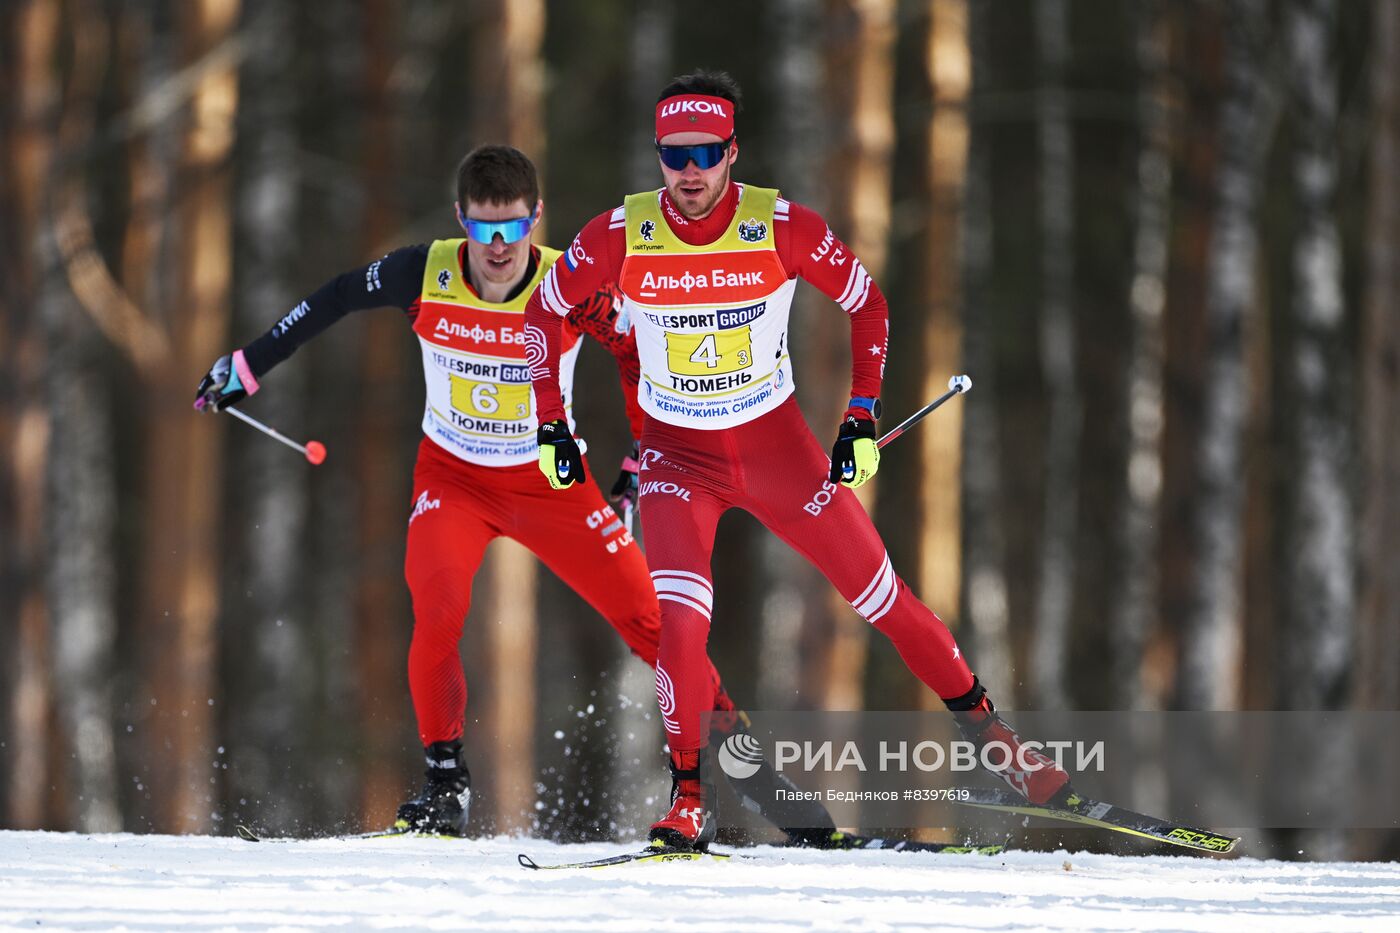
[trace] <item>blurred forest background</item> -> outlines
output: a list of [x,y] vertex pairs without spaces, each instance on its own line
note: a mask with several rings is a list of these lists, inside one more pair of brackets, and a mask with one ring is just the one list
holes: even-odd
[[[398,311],[353,314],[270,375],[245,411],[331,452],[320,468],[239,423],[191,411],[194,386],[213,360],[259,335],[325,279],[401,245],[454,235],[452,174],[461,155],[480,142],[512,142],[542,167],[546,242],[561,247],[590,216],[661,182],[649,138],[654,95],[671,75],[700,66],[729,69],[746,91],[736,175],[819,209],[880,281],[892,305],[886,429],[967,371],[975,387],[887,450],[877,482],[862,492],[904,577],[952,627],[1003,709],[1400,709],[1400,196],[1400,3],[1323,0],[779,0],[685,5],[643,0],[320,0],[6,0],[0,12],[0,826],[98,831],[226,832],[235,819],[296,833],[383,824],[420,777],[422,764],[405,677],[412,618],[401,566],[423,392],[417,347]],[[478,827],[587,839],[644,829],[666,788],[650,673],[585,605],[519,548],[498,541],[479,575],[462,651],[469,682],[468,744]],[[746,514],[730,513],[719,529],[712,652],[736,699],[749,709],[941,709],[833,589]],[[833,304],[803,285],[791,331],[800,402],[819,438],[832,437],[848,391],[848,322]],[[590,345],[580,359],[577,417],[604,485],[628,440],[608,354]]]

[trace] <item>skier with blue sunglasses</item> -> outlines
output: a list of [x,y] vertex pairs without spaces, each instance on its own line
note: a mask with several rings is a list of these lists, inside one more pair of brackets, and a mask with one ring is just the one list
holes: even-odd
[[[459,167],[455,216],[467,236],[393,250],[382,258],[333,278],[299,303],[259,338],[216,361],[197,388],[195,408],[219,412],[255,393],[270,371],[313,337],[351,312],[388,306],[401,309],[420,342],[427,395],[411,497],[405,504],[407,535],[405,574],[412,596],[414,618],[407,677],[428,770],[423,789],[399,806],[395,823],[402,830],[462,836],[467,826],[471,781],[462,748],[467,690],[458,647],[471,601],[472,581],[490,541],[499,536],[514,538],[532,551],[609,622],[635,654],[654,667],[659,639],[660,612],[646,563],[627,526],[587,476],[580,457],[575,483],[564,497],[541,488],[536,470],[537,415],[526,356],[531,352],[523,328],[524,304],[552,265],[588,264],[593,259],[576,249],[568,255],[530,243],[543,210],[535,167],[523,153],[507,146],[483,146],[468,154]],[[572,369],[585,334],[600,342],[617,360],[625,397],[635,399],[638,367],[633,334],[619,318],[615,290],[603,287],[580,299],[563,338],[565,410],[572,411]],[[731,729],[743,719],[710,665],[710,706],[717,730]],[[626,457],[609,499],[629,511],[638,492],[635,450]],[[765,816],[779,825],[831,821],[819,803],[796,817],[770,807]],[[634,400],[627,405],[635,436],[640,431],[641,414]],[[496,676],[531,676],[529,671],[499,671]]]

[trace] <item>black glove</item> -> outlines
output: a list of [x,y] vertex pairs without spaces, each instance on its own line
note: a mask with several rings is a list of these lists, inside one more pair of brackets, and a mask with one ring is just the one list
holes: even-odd
[[582,483],[586,478],[582,453],[565,420],[557,419],[540,426],[537,432],[539,455],[538,465],[553,489],[562,489],[574,483]]
[[829,481],[855,488],[861,486],[875,475],[879,462],[879,449],[876,443],[876,423],[870,419],[848,415],[841,425],[832,451]]
[[634,441],[629,455],[623,459],[620,472],[608,496],[609,502],[617,509],[631,510],[636,506],[638,497],[639,443]]
[[217,412],[237,403],[257,391],[258,386],[256,382],[247,385],[240,379],[239,368],[236,364],[235,355],[241,363],[242,350],[227,354],[216,360],[199,384],[194,405],[197,410]]

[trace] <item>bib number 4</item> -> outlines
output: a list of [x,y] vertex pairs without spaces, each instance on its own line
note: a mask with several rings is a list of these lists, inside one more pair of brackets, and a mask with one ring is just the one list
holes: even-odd
[[747,368],[753,363],[750,327],[745,326],[715,333],[691,334],[665,332],[669,369],[677,375],[698,376],[731,373]]

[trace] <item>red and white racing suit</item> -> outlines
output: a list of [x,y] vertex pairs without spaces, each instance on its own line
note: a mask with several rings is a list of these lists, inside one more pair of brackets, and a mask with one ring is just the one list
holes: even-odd
[[657,672],[658,699],[673,753],[697,752],[707,741],[700,724],[709,704],[706,649],[712,606],[711,554],[717,520],[729,507],[746,509],[822,571],[860,615],[890,638],[913,673],[945,700],[970,692],[974,679],[946,625],[919,601],[894,571],[879,534],[851,490],[828,483],[829,459],[808,428],[795,402],[786,339],[791,294],[799,275],[843,307],[852,325],[853,395],[879,396],[888,334],[886,301],[860,263],[817,214],[764,189],[732,184],[712,214],[700,221],[683,219],[663,190],[630,196],[622,207],[592,219],[532,295],[526,310],[527,354],[543,421],[564,416],[557,374],[562,323],[576,302],[609,283],[619,284],[642,364],[637,400],[647,415],[641,437],[640,488],[649,567],[661,603],[662,629]]
[[[427,391],[424,430],[414,477],[414,503],[409,522],[405,572],[413,599],[415,622],[409,657],[409,680],[423,745],[461,736],[467,688],[457,647],[470,602],[472,580],[490,540],[501,535],[522,543],[609,622],[635,654],[654,667],[658,656],[660,611],[643,554],[594,482],[575,483],[561,496],[539,483],[534,433],[538,423],[525,373],[523,310],[529,288],[501,305],[484,302],[468,285],[459,250],[434,247],[424,273],[423,292],[412,325],[422,344]],[[577,325],[564,337],[569,377],[582,333],[591,335],[617,357],[625,391],[636,391],[635,338],[616,322],[613,291],[599,290],[579,302]],[[732,716],[734,708],[707,658],[699,676],[708,686],[704,707]],[[541,248],[537,280],[560,254]],[[634,433],[639,431],[640,414],[629,404]]]
[[[391,305],[403,309],[421,344],[426,393],[423,428],[407,517],[406,579],[412,594],[414,624],[407,674],[422,744],[458,739],[463,732],[466,686],[458,646],[471,602],[472,581],[489,542],[499,536],[514,538],[528,548],[611,624],[633,652],[654,667],[658,655],[660,612],[643,554],[593,482],[573,485],[562,495],[540,486],[535,436],[538,422],[526,362],[523,315],[528,296],[560,253],[533,247],[526,275],[517,292],[498,303],[484,301],[471,287],[465,271],[465,241],[456,238],[400,249],[326,283],[242,352],[254,377],[261,377],[321,331],[352,311]],[[619,325],[616,291],[600,290],[582,298],[562,338],[565,406],[571,398],[573,365],[583,334],[593,337],[617,359],[625,393],[635,397],[637,366],[634,336]],[[722,714],[716,727],[732,725],[735,710],[711,666],[709,703]],[[628,404],[634,434],[640,433],[642,413]],[[524,672],[495,672],[500,676],[517,676]]]

